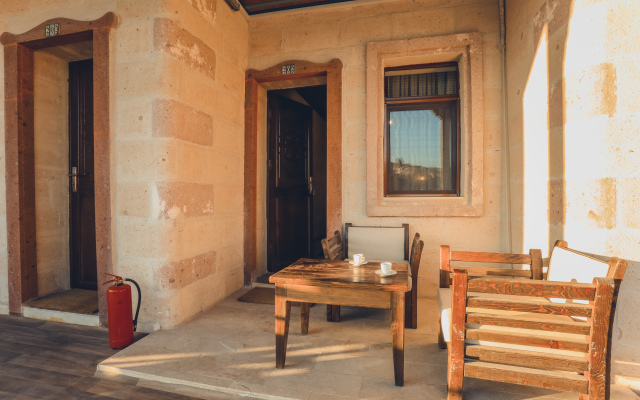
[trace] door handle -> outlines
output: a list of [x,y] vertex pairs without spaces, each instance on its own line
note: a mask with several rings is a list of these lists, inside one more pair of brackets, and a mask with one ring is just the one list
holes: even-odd
[[313,195],[313,177],[310,176],[309,179],[308,189],[309,191],[309,195]]
[[72,167],[72,170],[69,176],[71,179],[72,192],[77,192],[78,184],[78,180],[77,167]]

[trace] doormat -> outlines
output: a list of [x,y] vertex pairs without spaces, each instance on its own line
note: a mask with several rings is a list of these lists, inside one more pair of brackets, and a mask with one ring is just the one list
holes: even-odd
[[[237,299],[239,300],[237,301],[253,303],[268,304],[275,305],[275,288],[259,287],[255,287]],[[299,302],[292,302],[292,306],[299,306]]]
[[30,301],[27,305],[31,307],[83,314],[95,314],[98,310],[98,292],[93,290],[71,289],[71,290],[46,296],[45,297]]

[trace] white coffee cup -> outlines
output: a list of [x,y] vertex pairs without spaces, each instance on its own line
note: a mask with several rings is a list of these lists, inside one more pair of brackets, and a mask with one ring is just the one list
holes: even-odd
[[360,265],[365,263],[366,262],[365,258],[363,254],[354,254],[353,256],[354,264],[356,265]]
[[388,275],[391,273],[392,269],[391,270],[392,264],[391,262],[384,262],[382,263],[381,264],[381,268],[382,274],[387,275]]

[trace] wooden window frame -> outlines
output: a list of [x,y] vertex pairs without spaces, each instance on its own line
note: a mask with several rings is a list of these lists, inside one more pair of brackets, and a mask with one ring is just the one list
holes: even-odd
[[[457,62],[447,62],[443,63],[438,63],[411,65],[392,67],[385,68],[385,72],[390,71],[410,71],[412,70],[456,66],[456,81],[457,93],[454,95],[440,95],[416,97],[384,98],[385,125],[383,143],[384,171],[383,183],[384,197],[459,197],[461,192],[460,178],[461,174],[461,159],[460,150],[461,146],[460,117],[460,85],[459,68]],[[452,156],[455,157],[454,165],[455,167],[451,178],[455,183],[454,190],[407,191],[396,191],[390,192],[388,186],[388,177],[390,161],[390,126],[388,122],[390,118],[390,111],[415,110],[422,110],[425,105],[435,103],[446,104],[455,102],[455,108],[456,112],[455,121],[455,139],[453,143]]]

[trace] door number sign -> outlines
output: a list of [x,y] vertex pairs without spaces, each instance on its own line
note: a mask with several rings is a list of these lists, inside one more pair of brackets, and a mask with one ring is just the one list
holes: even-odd
[[284,75],[290,75],[295,74],[295,64],[291,64],[287,65],[283,65],[282,67],[281,74]]
[[50,37],[59,35],[59,23],[51,23],[53,24],[49,24],[45,25],[45,37]]

